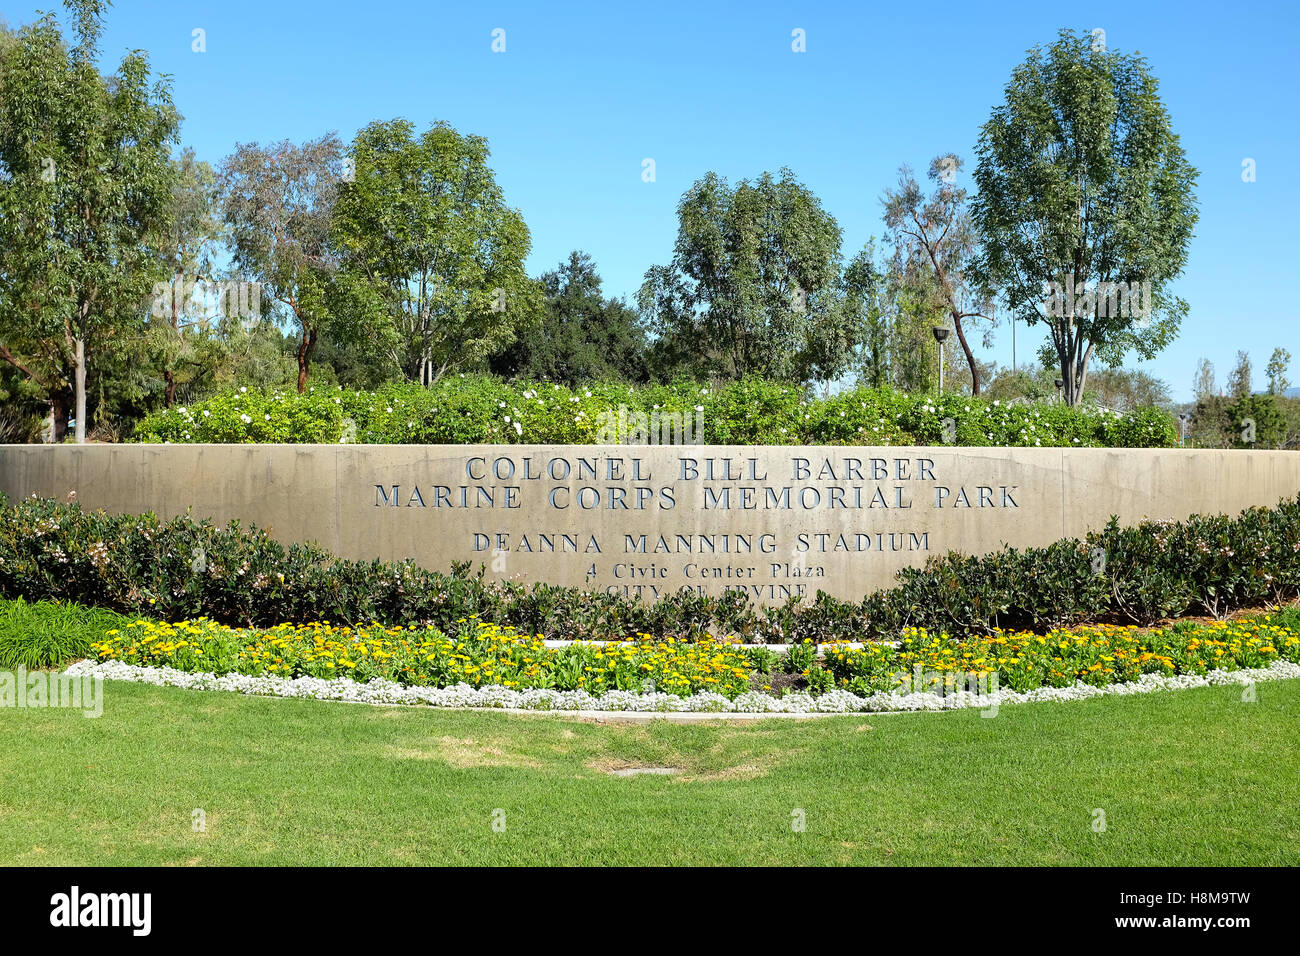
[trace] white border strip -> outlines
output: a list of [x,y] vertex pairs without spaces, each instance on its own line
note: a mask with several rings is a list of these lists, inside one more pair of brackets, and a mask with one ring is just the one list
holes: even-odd
[[215,690],[262,696],[341,701],[385,705],[419,705],[456,709],[489,709],[534,713],[561,713],[586,716],[698,714],[703,715],[809,715],[845,713],[938,711],[966,708],[989,710],[1005,705],[1049,701],[1070,701],[1110,695],[1125,695],[1220,685],[1247,685],[1266,681],[1300,678],[1300,664],[1280,660],[1265,668],[1209,671],[1206,675],[1144,675],[1136,681],[1097,687],[1079,682],[1069,688],[1040,688],[1022,694],[1005,688],[987,695],[962,690],[953,694],[878,692],[864,697],[837,688],[817,697],[797,691],[780,698],[749,691],[732,700],[710,691],[685,697],[662,693],[643,694],[627,691],[611,691],[597,697],[584,691],[514,690],[496,684],[478,688],[463,684],[445,688],[407,686],[377,678],[365,683],[345,679],[258,677],[185,672],[173,668],[136,666],[117,661],[99,662],[84,660],[70,665],[67,674],[99,676],[104,679],[201,690]]
[[[872,644],[896,647],[901,646],[901,641],[894,640],[868,641],[843,641],[818,643],[816,646],[818,655],[824,655],[828,649],[861,649]],[[767,649],[778,655],[787,655],[791,648],[799,645],[795,643],[733,643],[725,641],[715,641],[717,645],[732,649],[752,650]],[[617,640],[569,639],[545,639],[542,644],[549,649],[559,649],[576,644],[602,646],[613,644],[638,644],[636,640],[625,639]],[[679,643],[691,643],[685,641]]]

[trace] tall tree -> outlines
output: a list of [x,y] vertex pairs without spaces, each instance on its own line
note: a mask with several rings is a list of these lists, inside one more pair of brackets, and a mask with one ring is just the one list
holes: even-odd
[[[939,360],[932,330],[937,326],[947,326],[946,304],[931,269],[925,261],[915,260],[908,269],[899,269],[896,258],[889,275],[889,288],[892,301],[893,319],[889,338],[893,384],[901,390],[912,393],[933,390],[938,381]],[[952,350],[945,350],[945,357],[950,356]]]
[[858,330],[858,381],[871,387],[878,388],[888,385],[891,381],[890,304],[888,272],[877,265],[874,238],[846,264],[839,281],[844,310]]
[[228,302],[212,301],[215,251],[225,231],[220,212],[217,176],[210,164],[196,159],[194,150],[188,148],[171,163],[175,174],[170,215],[159,241],[167,268],[168,281],[155,283],[146,341],[155,368],[161,370],[165,405],[170,408],[176,400],[178,386],[211,371],[220,360],[222,340],[213,326],[228,316]]
[[304,392],[319,334],[331,318],[332,279],[339,265],[331,243],[331,218],[343,170],[342,145],[336,134],[330,133],[300,146],[286,141],[264,147],[255,143],[238,145],[234,153],[223,161],[219,178],[225,223],[228,228],[234,263],[245,279],[259,281],[269,298],[287,310],[297,328],[298,392]]
[[1202,358],[1198,365],[1193,385],[1194,396],[1197,402],[1205,402],[1216,395],[1217,389],[1214,366],[1207,358]]
[[1183,270],[1198,211],[1193,193],[1197,171],[1189,164],[1144,58],[1106,49],[1089,35],[1063,30],[1050,48],[1036,48],[1014,72],[1005,90],[1005,103],[995,108],[979,139],[972,218],[983,245],[973,272],[987,290],[998,291],[1011,313],[1029,324],[1046,323],[1070,405],[1080,401],[1094,354],[1116,367],[1130,348],[1147,360],[1174,339],[1188,305],[1168,291],[1168,283]]
[[1291,385],[1288,378],[1289,368],[1292,357],[1290,352],[1284,348],[1278,347],[1273,351],[1266,369],[1268,380],[1268,392],[1273,395],[1283,396]]
[[543,275],[540,280],[545,294],[545,310],[540,324],[525,330],[514,343],[491,360],[491,370],[498,374],[558,382],[572,386],[590,380],[611,379],[640,382],[646,380],[646,336],[636,313],[622,301],[604,297],[601,281],[590,255],[575,250],[556,269]]
[[1119,411],[1128,411],[1151,407],[1171,408],[1172,404],[1169,384],[1140,369],[1121,369],[1098,369],[1089,376],[1089,400],[1100,406]]
[[968,340],[965,325],[967,320],[993,320],[993,296],[977,289],[970,279],[969,272],[976,250],[976,242],[966,204],[966,191],[955,184],[963,162],[956,156],[950,154],[933,159],[927,172],[934,189],[928,197],[924,194],[910,168],[905,165],[900,169],[897,189],[887,190],[882,199],[885,221],[892,234],[900,271],[908,271],[919,258],[927,264],[939,289],[946,312],[964,354],[969,371],[972,394],[979,396],[981,384],[980,370]]
[[410,121],[373,122],[358,133],[354,145],[355,180],[344,185],[336,211],[335,234],[342,253],[345,273],[379,297],[386,326],[380,334],[396,368],[412,379],[430,385],[449,370],[480,363],[512,342],[520,330],[535,322],[541,313],[541,289],[527,275],[523,264],[530,247],[530,235],[519,210],[507,206],[488,162],[489,151],[485,138],[460,134],[446,123],[435,123],[418,138]]
[[1253,392],[1253,372],[1252,363],[1248,352],[1240,349],[1236,355],[1236,363],[1229,377],[1227,385],[1229,396],[1239,400],[1250,396]]
[[841,230],[832,216],[822,209],[817,197],[784,168],[778,178],[766,172],[755,181],[741,181],[734,189],[712,171],[689,188],[678,205],[679,229],[671,265],[651,267],[638,294],[638,304],[656,332],[689,341],[706,356],[716,374],[731,378],[752,374],[793,382],[835,378],[847,368],[856,343],[850,318],[844,313],[837,283]]
[[71,386],[76,440],[85,441],[87,368],[91,357],[114,334],[143,324],[145,299],[159,273],[159,254],[151,242],[168,216],[174,175],[168,159],[180,123],[165,79],[151,83],[147,58],[139,51],[127,54],[113,77],[102,76],[95,63],[107,0],[66,0],[77,42],[69,48],[54,17],[48,14],[4,45],[0,107],[0,344],[0,357],[42,385],[53,401],[56,439],[66,427],[67,409],[61,398]]

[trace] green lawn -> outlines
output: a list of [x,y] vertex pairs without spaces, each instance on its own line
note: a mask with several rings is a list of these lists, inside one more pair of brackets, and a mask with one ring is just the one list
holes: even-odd
[[[1244,703],[1238,687],[1003,708],[994,720],[970,711],[936,714],[838,717],[805,722],[598,724],[555,718],[265,699],[107,683],[104,716],[94,721],[75,711],[0,709],[0,864],[1119,864],[1296,865],[1300,827],[1300,680],[1259,684],[1256,703]],[[632,764],[681,767],[680,777],[614,777],[607,770]],[[207,832],[192,832],[192,809],[205,810]],[[1093,832],[1094,807],[1106,811],[1106,832]],[[493,810],[505,810],[504,832],[493,830]],[[791,828],[795,809],[805,813],[805,832]]]

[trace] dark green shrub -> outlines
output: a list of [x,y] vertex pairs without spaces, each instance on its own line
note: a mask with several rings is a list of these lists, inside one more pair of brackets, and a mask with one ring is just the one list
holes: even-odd
[[147,515],[115,516],[38,498],[0,507],[0,596],[71,602],[175,621],[204,615],[223,623],[264,626],[284,622],[429,623],[446,630],[471,617],[554,638],[595,639],[645,634],[695,640],[708,635],[797,644],[895,636],[907,625],[960,636],[1017,628],[1043,630],[1114,617],[1145,624],[1198,609],[1219,617],[1242,608],[1300,596],[1300,504],[1300,497],[1273,508],[1249,508],[1238,516],[1194,516],[1182,522],[1146,523],[1125,530],[1114,523],[1083,541],[1064,539],[1045,548],[1003,549],[980,557],[949,553],[899,572],[897,584],[852,603],[819,592],[812,601],[793,599],[780,606],[758,607],[739,589],[716,597],[675,591],[655,603],[576,588],[490,581],[464,561],[441,573],[406,562],[344,561],[313,545],[281,545],[261,529]]
[[1187,612],[1194,600],[1194,588],[1188,574],[1192,569],[1178,567],[1179,558],[1170,554],[1171,522],[1144,522],[1135,527],[1123,528],[1113,516],[1105,531],[1088,535],[1089,550],[1099,578],[1106,583],[1109,601],[1114,610],[1129,622],[1142,626],[1149,626],[1160,620],[1179,616]]

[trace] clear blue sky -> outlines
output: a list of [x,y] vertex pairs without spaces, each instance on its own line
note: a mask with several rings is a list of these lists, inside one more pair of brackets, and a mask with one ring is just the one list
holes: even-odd
[[[1300,59],[1300,13],[1295,3],[1136,2],[1059,5],[1043,3],[682,3],[458,3],[308,0],[120,0],[109,12],[102,67],[112,68],[128,47],[148,50],[155,70],[172,75],[184,142],[215,165],[239,142],[311,138],[334,129],[347,139],[368,121],[403,116],[422,127],[437,118],[489,139],[494,170],[509,202],[521,209],[533,236],[529,270],[538,275],[577,247],[593,255],[609,294],[633,296],[647,267],[670,258],[677,200],[695,179],[712,169],[734,181],[788,164],[843,227],[845,256],[882,231],[879,197],[904,161],[921,170],[935,154],[954,151],[970,160],[978,131],[1028,47],[1051,41],[1060,27],[1104,28],[1109,47],[1146,54],[1199,179],[1201,216],[1185,276],[1175,288],[1192,306],[1179,340],[1147,368],[1172,384],[1175,398],[1188,399],[1196,360],[1210,356],[1223,383],[1238,348],[1252,353],[1259,389],[1265,362],[1276,344],[1296,353],[1292,379],[1300,381],[1300,313],[1294,292],[1300,250],[1295,221],[1300,199],[1296,62]],[[0,0],[10,26],[31,22],[41,9],[63,10],[56,0],[33,4]],[[1020,358],[1030,357],[1043,332],[1019,327]],[[1010,334],[1003,326],[989,357],[1010,364]],[[806,31],[807,53],[791,52],[791,30]],[[1257,182],[1242,183],[1242,159],[1257,162]],[[642,182],[642,159],[656,160],[657,182]],[[206,30],[206,53],[191,52],[193,29]],[[505,29],[506,52],[491,52],[493,29]]]

